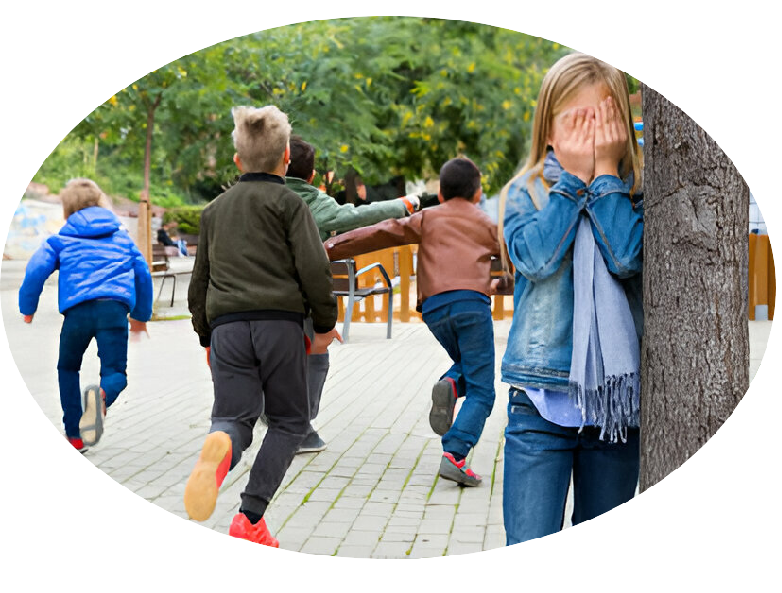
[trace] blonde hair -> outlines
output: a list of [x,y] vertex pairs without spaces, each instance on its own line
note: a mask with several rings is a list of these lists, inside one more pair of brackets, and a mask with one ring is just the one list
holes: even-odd
[[503,237],[505,207],[510,186],[524,175],[529,173],[527,181],[533,203],[537,210],[541,207],[533,187],[534,182],[538,177],[547,190],[548,186],[542,175],[554,118],[571,98],[582,89],[594,85],[604,85],[628,125],[628,140],[625,154],[619,162],[619,176],[624,179],[633,172],[633,186],[629,193],[635,194],[641,186],[642,180],[641,157],[634,131],[629,99],[629,91],[624,73],[610,65],[587,54],[573,53],[560,58],[549,70],[542,81],[533,122],[531,149],[524,166],[503,188],[500,194],[498,229],[501,245],[502,260],[506,270],[508,266],[507,248]]
[[94,181],[86,178],[76,178],[68,181],[60,193],[64,217],[66,219],[74,213],[83,209],[96,206],[105,208],[111,210],[111,202]]
[[235,148],[246,172],[270,172],[274,170],[283,156],[291,134],[291,127],[288,121],[287,115],[275,106],[267,106],[259,108],[244,106],[232,108],[232,113],[235,125],[232,135]]

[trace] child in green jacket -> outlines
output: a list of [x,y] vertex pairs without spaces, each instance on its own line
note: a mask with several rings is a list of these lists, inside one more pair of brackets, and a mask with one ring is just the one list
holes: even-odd
[[402,218],[412,213],[420,208],[420,200],[416,195],[404,196],[396,199],[371,203],[360,207],[349,204],[340,205],[335,199],[312,185],[316,173],[314,169],[315,155],[314,147],[299,137],[293,135],[290,140],[291,160],[285,179],[287,186],[302,197],[312,212],[323,242],[334,233],[339,233],[370,225],[391,218]]
[[[334,233],[344,232],[357,228],[371,225],[384,220],[402,218],[412,213],[420,208],[420,199],[414,195],[407,196],[357,207],[351,204],[340,205],[334,198],[322,192],[311,184],[316,174],[314,169],[315,157],[315,148],[298,136],[292,136],[290,140],[291,160],[285,178],[286,186],[300,196],[309,207],[319,231],[321,240],[324,241]],[[329,368],[329,352],[317,352],[313,351],[308,358],[308,385],[310,402],[311,422],[317,416],[322,392]],[[327,445],[310,423],[309,431],[299,448],[298,453],[323,451]],[[313,339],[312,318],[306,318],[303,326],[309,338]]]

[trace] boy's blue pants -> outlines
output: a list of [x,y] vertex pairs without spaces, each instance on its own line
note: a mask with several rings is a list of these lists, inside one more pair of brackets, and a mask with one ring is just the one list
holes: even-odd
[[432,333],[447,352],[454,363],[442,378],[450,377],[456,381],[458,395],[465,395],[464,401],[451,428],[441,439],[444,451],[466,456],[479,440],[486,420],[490,414],[495,400],[494,378],[495,364],[493,324],[490,307],[482,301],[469,299],[449,303],[424,314],[423,319]]
[[106,407],[110,406],[127,384],[126,372],[129,328],[128,323],[129,308],[123,303],[110,299],[98,299],[81,303],[65,311],[60,337],[58,372],[60,395],[65,430],[67,437],[79,437],[79,423],[82,413],[82,399],[79,374],[83,356],[93,338],[96,339],[101,366],[100,373],[100,385],[106,395]]

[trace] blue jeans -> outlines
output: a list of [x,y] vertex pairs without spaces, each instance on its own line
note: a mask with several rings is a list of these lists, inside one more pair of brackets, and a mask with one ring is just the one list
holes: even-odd
[[423,319],[432,333],[455,363],[441,378],[450,377],[456,381],[459,395],[464,393],[465,399],[450,430],[441,439],[444,451],[466,456],[479,440],[486,420],[490,414],[495,400],[494,379],[494,369],[495,365],[493,325],[490,308],[479,300],[463,300],[444,305],[424,314]]
[[61,406],[63,410],[63,419],[66,435],[70,437],[79,437],[79,422],[82,412],[81,392],[79,374],[83,356],[92,339],[96,339],[100,364],[100,387],[105,391],[107,408],[114,402],[127,384],[126,374],[128,341],[128,319],[129,309],[125,304],[115,300],[101,299],[83,302],[65,311],[60,337],[58,372]]
[[600,428],[585,426],[579,435],[578,428],[561,427],[542,418],[524,391],[511,388],[506,433],[504,471],[503,508],[507,546],[561,531],[564,521],[564,511],[572,472],[574,491],[573,525],[592,519],[633,498],[639,475],[639,429],[629,429],[626,443],[618,442],[614,444],[599,440]]

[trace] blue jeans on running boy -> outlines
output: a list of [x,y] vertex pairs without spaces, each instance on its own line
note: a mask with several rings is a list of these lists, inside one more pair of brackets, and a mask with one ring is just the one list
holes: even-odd
[[458,388],[464,390],[465,399],[451,427],[441,440],[444,451],[466,456],[479,440],[486,420],[491,412],[495,400],[494,379],[495,366],[493,324],[488,297],[474,292],[475,297],[448,302],[430,309],[425,301],[422,318],[434,336],[447,352],[455,364],[440,378],[450,377],[455,380]]
[[128,323],[129,307],[123,303],[112,299],[98,299],[83,302],[65,311],[60,337],[58,371],[60,395],[65,431],[68,437],[79,437],[79,423],[82,413],[81,391],[79,374],[83,356],[93,338],[96,340],[100,362],[100,387],[105,391],[107,408],[114,402],[127,384],[126,372],[129,328]]
[[612,443],[599,440],[600,428],[586,425],[579,434],[578,428],[562,427],[543,418],[525,392],[511,387],[508,411],[508,425],[505,431],[503,509],[507,546],[556,533],[563,528],[565,506],[572,473],[574,492],[573,526],[592,519],[633,498],[639,477],[639,429],[628,429],[627,442]]

